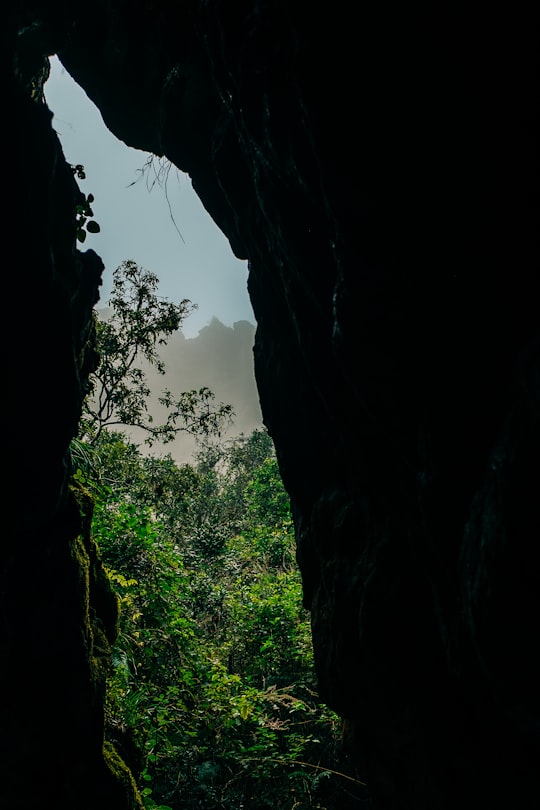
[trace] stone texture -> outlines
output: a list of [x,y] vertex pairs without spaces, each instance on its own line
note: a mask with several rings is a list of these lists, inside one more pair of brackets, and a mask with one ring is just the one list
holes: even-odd
[[[538,40],[532,13],[513,11],[377,9],[279,2],[99,2],[75,8],[59,2],[20,3],[4,13],[3,133],[10,206],[3,246],[13,265],[4,271],[4,300],[17,302],[20,320],[7,329],[9,411],[22,427],[9,433],[5,458],[11,484],[6,554],[74,545],[64,459],[76,423],[90,363],[88,323],[99,285],[99,259],[74,249],[73,200],[77,196],[38,93],[46,54],[55,53],[98,106],[111,130],[128,144],[165,156],[191,175],[194,188],[239,257],[250,260],[249,289],[256,320],[255,369],[263,417],[276,445],[283,479],[292,500],[306,605],[310,608],[321,696],[346,719],[351,747],[377,810],[450,810],[456,807],[533,807],[540,803],[537,625],[539,616],[538,513],[539,388],[538,267]],[[7,604],[36,573],[39,556],[29,553],[1,599]],[[29,739],[42,722],[38,705],[27,714],[15,680],[9,685]],[[10,745],[2,762],[20,779],[20,760],[36,759],[36,749]],[[57,660],[54,680],[68,677],[81,651],[69,647]],[[59,588],[71,589],[61,568],[39,595],[46,605]],[[87,752],[76,731],[99,715],[86,715],[88,700],[74,719],[75,751]],[[16,611],[10,613],[13,639],[27,632]],[[65,806],[48,800],[19,806]],[[54,767],[46,748],[41,770]],[[34,638],[26,655],[34,667]],[[66,765],[56,763],[62,781]]]

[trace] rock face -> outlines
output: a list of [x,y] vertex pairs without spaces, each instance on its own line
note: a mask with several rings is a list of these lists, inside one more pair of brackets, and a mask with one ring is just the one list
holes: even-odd
[[250,260],[249,289],[257,322],[255,369],[263,417],[276,445],[281,471],[292,500],[306,605],[310,608],[321,697],[345,718],[351,745],[376,810],[452,810],[456,807],[540,807],[538,662],[540,486],[538,262],[538,32],[524,10],[397,9],[284,2],[103,2],[80,5],[22,1],[3,10],[2,82],[4,158],[4,296],[16,302],[21,321],[4,324],[8,376],[4,450],[5,493],[2,563],[2,746],[1,807],[137,808],[128,773],[101,745],[103,687],[99,662],[114,634],[114,606],[93,554],[80,503],[67,486],[66,448],[74,434],[93,358],[89,315],[97,299],[101,266],[96,254],[75,250],[76,182],[65,163],[40,92],[49,54],[55,54],[98,106],[109,128],[128,144],[165,156],[192,177],[193,186],[239,257]]

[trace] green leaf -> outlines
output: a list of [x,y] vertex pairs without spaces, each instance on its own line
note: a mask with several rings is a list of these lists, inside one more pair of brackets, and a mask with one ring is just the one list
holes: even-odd
[[101,231],[100,226],[96,221],[92,220],[88,222],[87,226],[86,226],[88,231],[92,233],[97,233]]

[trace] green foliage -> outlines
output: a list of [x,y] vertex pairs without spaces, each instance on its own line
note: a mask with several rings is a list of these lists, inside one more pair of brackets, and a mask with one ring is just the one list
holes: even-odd
[[113,273],[113,290],[109,303],[113,315],[107,320],[100,319],[94,313],[97,349],[100,359],[98,367],[89,380],[91,391],[84,401],[79,437],[89,444],[95,444],[104,429],[125,426],[141,428],[147,434],[146,443],[151,446],[157,439],[165,443],[173,440],[179,431],[201,436],[219,436],[224,425],[231,420],[234,414],[231,406],[223,403],[214,404],[214,395],[207,387],[183,392],[176,397],[168,390],[163,391],[158,401],[166,410],[166,421],[156,426],[149,411],[150,389],[142,364],[153,366],[162,376],[166,371],[159,354],[159,347],[164,345],[195,307],[186,299],[178,304],[157,297],[158,277],[138,266],[134,261],[126,260]]
[[128,762],[147,808],[178,810],[186,806],[210,810],[273,810],[346,807],[345,794],[363,789],[355,774],[342,773],[338,717],[317,699],[309,618],[302,606],[300,577],[295,562],[294,537],[288,500],[282,485],[271,441],[263,430],[221,447],[203,446],[196,464],[177,466],[170,457],[144,457],[120,435],[103,431],[91,451],[92,463],[79,451],[77,473],[95,496],[93,533],[120,601],[120,634],[113,650],[113,665],[107,689],[107,736]]
[[[76,206],[76,219],[77,231],[76,229],[77,240],[82,243],[86,240],[87,232],[92,233],[99,233],[101,229],[99,224],[93,219],[94,213],[91,206],[94,201],[93,194],[85,195],[81,193],[81,200]],[[70,166],[74,174],[80,179],[85,179],[86,175],[84,168],[81,164]]]
[[[214,403],[214,394],[206,387],[176,395],[165,389],[157,400],[167,413],[163,424],[155,425],[149,411],[150,390],[143,365],[165,372],[159,351],[195,307],[187,299],[177,305],[157,296],[157,276],[126,260],[114,271],[110,319],[101,321],[94,312],[99,365],[90,379],[91,390],[84,403],[79,435],[70,446],[74,482],[93,497],[92,534],[120,607],[119,632],[112,650],[112,665],[107,679],[105,752],[119,779],[134,779],[146,810],[179,810],[188,806],[202,810],[342,810],[356,802],[363,785],[355,774],[344,773],[339,739],[341,721],[317,696],[309,617],[302,605],[302,584],[296,563],[293,520],[271,439],[263,429],[221,445],[213,441],[233,415],[232,406]],[[171,456],[145,455],[115,427],[143,428],[147,444],[171,441],[180,430],[197,436],[199,450],[193,465],[177,465]],[[77,209],[77,238],[81,241],[100,228],[93,220],[92,195],[84,196]],[[83,166],[72,167],[79,178],[85,178]]]

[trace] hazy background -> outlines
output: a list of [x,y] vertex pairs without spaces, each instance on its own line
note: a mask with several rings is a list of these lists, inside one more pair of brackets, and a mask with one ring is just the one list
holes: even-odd
[[[93,248],[102,258],[105,268],[98,309],[107,307],[112,285],[112,273],[123,260],[130,259],[159,276],[159,295],[177,303],[187,297],[198,309],[186,319],[180,332],[173,336],[163,355],[167,370],[167,376],[150,375],[158,394],[164,387],[177,392],[206,385],[215,393],[216,399],[233,405],[237,416],[227,435],[234,436],[263,426],[254,378],[252,349],[255,329],[255,320],[247,292],[248,263],[235,257],[226,238],[211,219],[193,190],[189,176],[145,152],[128,147],[108,131],[97,108],[63,68],[56,57],[51,57],[51,75],[45,86],[45,100],[53,113],[53,126],[59,137],[67,162],[84,166],[86,179],[78,181],[81,191],[94,194],[93,212],[101,230],[97,235],[89,234],[81,249]],[[162,448],[180,461],[190,460],[194,442],[182,434],[175,442]],[[142,438],[132,431],[133,440]]]
[[[152,391],[160,392],[165,388],[178,392],[188,389],[207,386],[215,393],[215,402],[232,403],[236,414],[233,424],[224,432],[223,439],[235,437],[241,433],[248,435],[254,430],[263,426],[256,386],[252,370],[252,349],[255,327],[247,321],[238,321],[231,327],[227,327],[217,319],[213,320],[201,330],[196,338],[185,338],[181,331],[175,333],[161,354],[168,370],[165,376],[160,375],[151,367],[144,366]],[[197,444],[188,434],[180,433],[174,441],[165,445],[157,444],[151,449],[154,454],[170,453],[179,463],[191,461]],[[131,429],[128,433],[136,443],[144,441],[146,434],[143,430]],[[164,413],[157,403],[151,412],[157,422]]]

